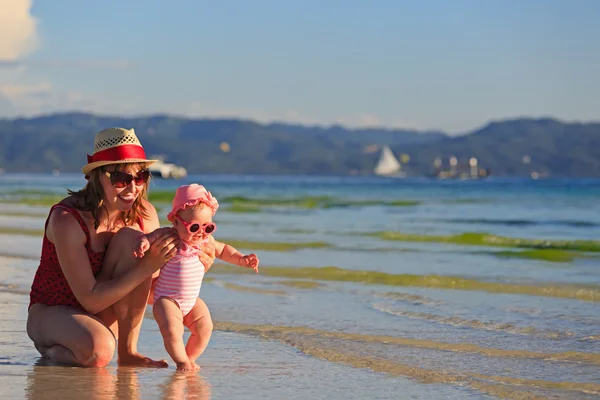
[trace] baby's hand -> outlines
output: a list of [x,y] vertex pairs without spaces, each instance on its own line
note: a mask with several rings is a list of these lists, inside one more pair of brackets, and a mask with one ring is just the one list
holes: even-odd
[[249,268],[252,268],[258,274],[258,270],[259,260],[255,253],[243,256],[240,258],[240,262],[241,266]]
[[148,239],[145,235],[139,239],[139,240],[133,253],[134,257],[142,258],[147,250],[150,248],[150,244]]

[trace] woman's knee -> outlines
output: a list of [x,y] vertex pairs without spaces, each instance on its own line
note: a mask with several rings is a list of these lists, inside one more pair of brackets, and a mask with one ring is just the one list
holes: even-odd
[[103,367],[109,364],[114,355],[116,347],[116,341],[112,334],[108,332],[96,333],[83,340],[80,346],[78,346],[76,357],[83,367]]
[[112,238],[107,249],[102,269],[97,280],[108,280],[120,275],[125,271],[135,266],[137,261],[133,254],[135,242],[141,232],[130,227],[126,227],[119,230]]
[[48,306],[36,304],[30,307],[27,324],[27,332],[40,354],[52,357],[53,352],[62,351],[69,351],[75,359],[70,361],[85,367],[94,367],[105,366],[112,360],[116,346],[116,340],[109,328],[98,318],[69,307],[59,306]]

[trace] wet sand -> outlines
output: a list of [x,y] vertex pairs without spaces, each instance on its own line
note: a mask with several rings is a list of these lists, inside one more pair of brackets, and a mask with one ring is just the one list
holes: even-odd
[[[287,399],[300,398],[323,399],[395,399],[399,393],[413,399],[469,398],[470,389],[438,384],[425,385],[408,379],[315,358],[276,340],[269,340],[251,335],[215,330],[208,349],[199,361],[202,368],[198,373],[176,373],[173,363],[166,369],[118,368],[115,357],[107,368],[87,369],[54,365],[40,358],[25,332],[26,313],[28,302],[27,286],[32,273],[32,260],[15,257],[0,257],[0,282],[13,282],[0,287],[0,385],[0,399],[84,399],[88,400],[121,399],[195,399],[202,400],[226,398],[231,399]],[[138,347],[142,353],[155,358],[169,358],[153,320],[146,318]]]

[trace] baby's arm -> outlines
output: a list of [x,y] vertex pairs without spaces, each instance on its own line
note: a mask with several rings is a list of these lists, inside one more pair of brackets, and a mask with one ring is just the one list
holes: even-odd
[[258,257],[253,253],[248,255],[244,255],[232,246],[215,240],[213,240],[215,247],[215,253],[216,257],[226,262],[236,265],[248,268],[252,268],[258,274],[258,269],[259,261]]
[[160,237],[161,229],[157,229],[152,232],[145,234],[141,232],[136,242],[134,251],[133,253],[134,257],[142,258],[147,250],[148,250],[153,242]]

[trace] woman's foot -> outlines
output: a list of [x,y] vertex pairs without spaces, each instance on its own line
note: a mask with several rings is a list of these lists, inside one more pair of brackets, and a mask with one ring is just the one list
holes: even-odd
[[168,363],[164,360],[156,361],[142,355],[138,353],[131,354],[119,355],[118,362],[119,366],[130,366],[143,367],[164,368],[168,368]]

